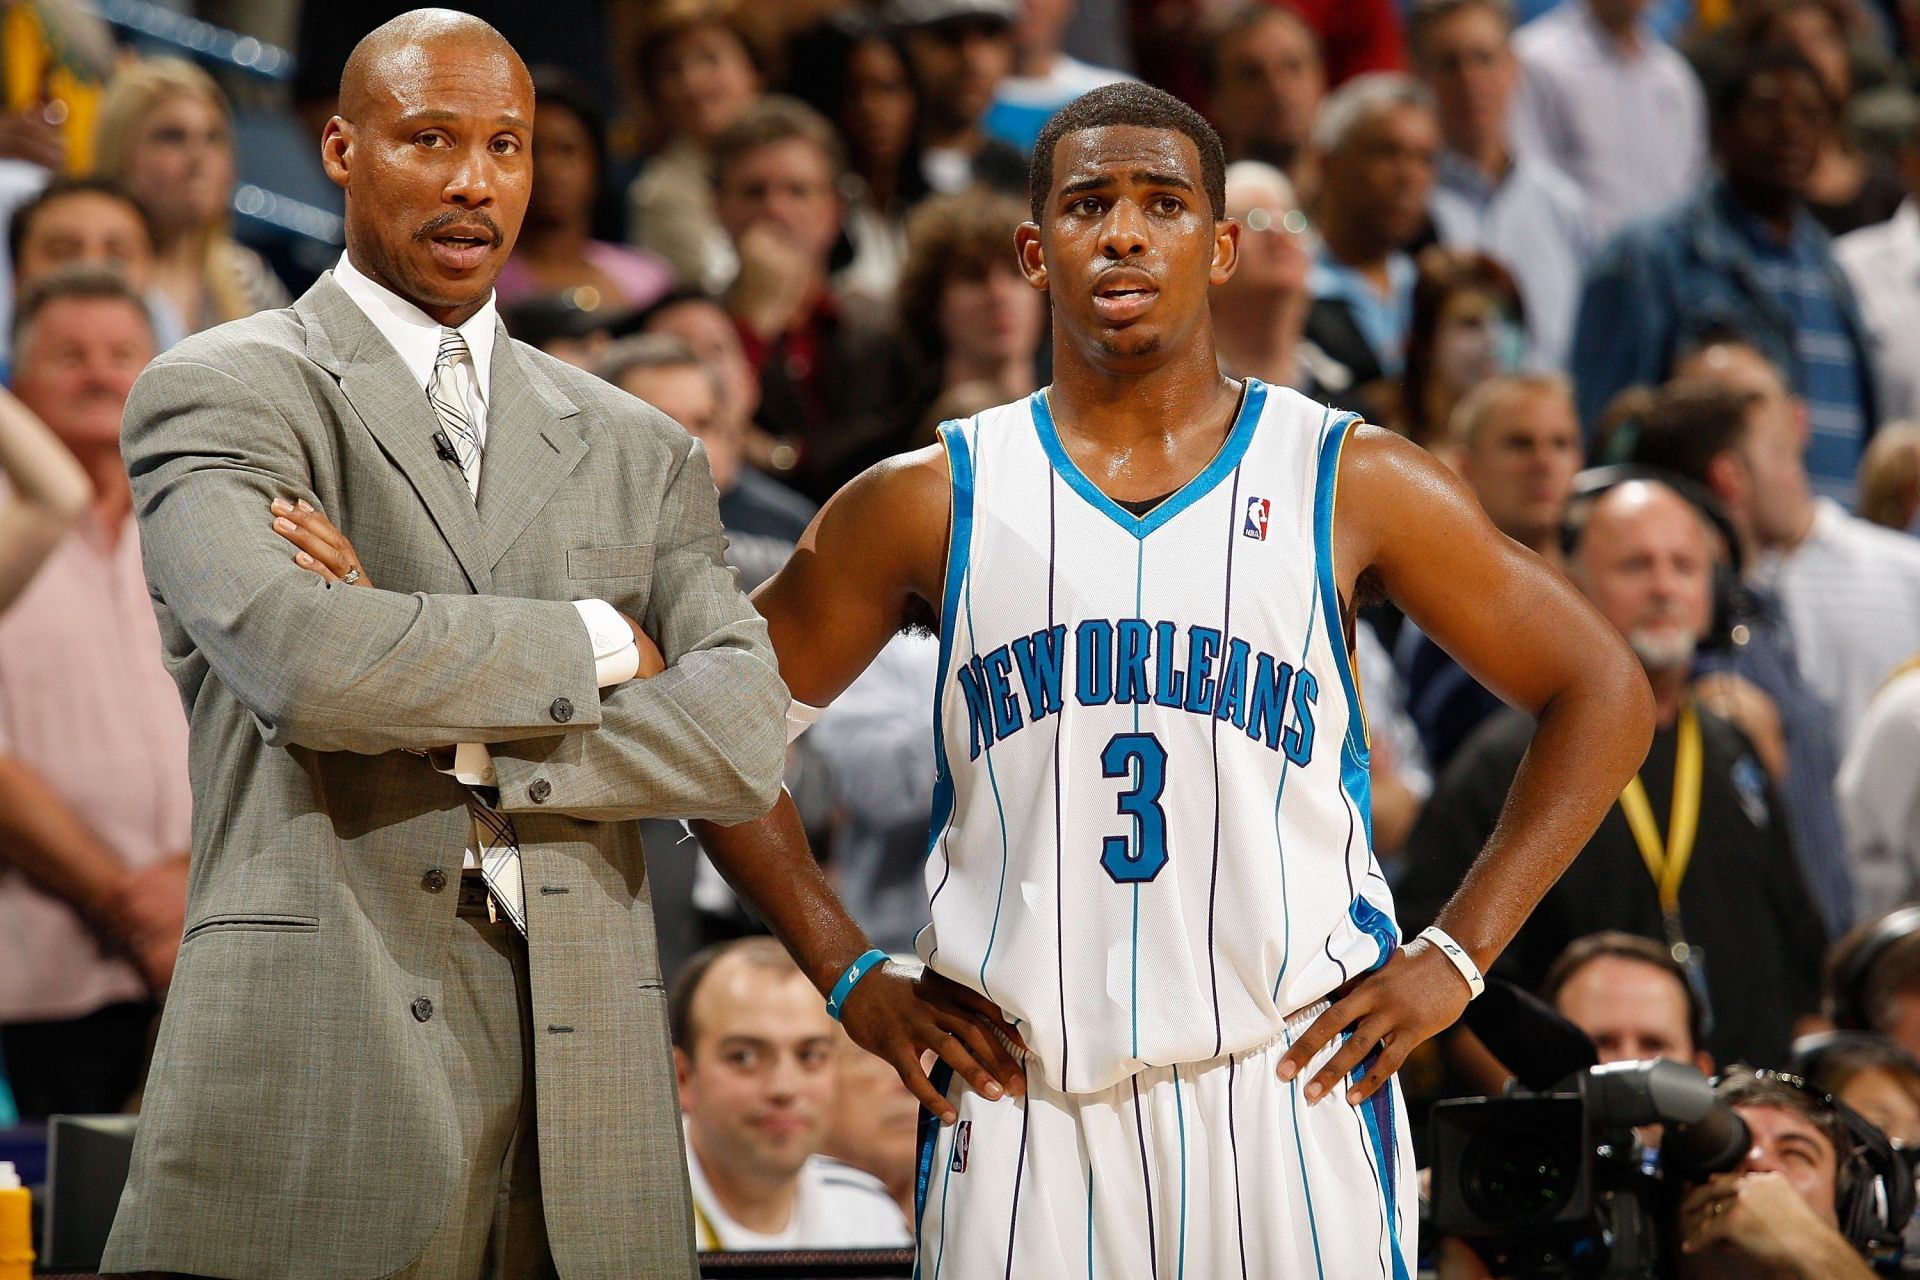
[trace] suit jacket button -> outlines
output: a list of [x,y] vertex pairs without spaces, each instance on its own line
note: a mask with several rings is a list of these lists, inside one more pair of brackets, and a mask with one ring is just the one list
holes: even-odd
[[445,871],[439,868],[432,868],[424,873],[422,881],[423,888],[430,893],[439,893],[444,889],[448,881]]
[[565,724],[573,718],[574,712],[574,706],[567,697],[559,697],[554,700],[550,707],[550,715],[555,722]]
[[415,999],[410,1006],[412,1014],[418,1022],[424,1023],[430,1020],[433,1015],[433,1004],[429,998],[423,996]]
[[528,796],[532,803],[541,804],[547,800],[552,790],[550,782],[544,778],[535,778],[528,788]]

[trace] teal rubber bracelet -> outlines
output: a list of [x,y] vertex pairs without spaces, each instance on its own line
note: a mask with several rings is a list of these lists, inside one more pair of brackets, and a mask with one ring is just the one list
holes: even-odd
[[868,972],[888,959],[888,953],[876,948],[867,951],[850,964],[836,983],[827,999],[826,1010],[835,1020],[839,1021],[844,1001]]

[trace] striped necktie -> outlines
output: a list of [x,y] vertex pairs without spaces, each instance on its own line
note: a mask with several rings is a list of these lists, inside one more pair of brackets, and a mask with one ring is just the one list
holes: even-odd
[[449,438],[471,495],[477,495],[481,444],[470,414],[470,409],[459,385],[455,367],[471,358],[463,336],[455,329],[442,327],[431,380],[427,389],[430,402]]
[[[492,903],[523,936],[527,932],[519,845],[510,817],[496,810],[498,791],[492,787],[470,787],[466,790],[473,842]],[[451,443],[471,495],[477,498],[481,445],[455,368],[471,358],[466,342],[457,330],[443,327],[427,396]]]

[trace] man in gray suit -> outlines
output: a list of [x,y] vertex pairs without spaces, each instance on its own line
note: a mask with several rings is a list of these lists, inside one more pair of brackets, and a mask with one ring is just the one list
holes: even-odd
[[[532,84],[514,51],[484,22],[425,10],[382,26],[356,49],[322,147],[328,173],[347,191],[348,254],[299,303],[188,339],[141,376],[125,412],[124,450],[167,658],[190,715],[195,823],[186,926],[107,1269],[241,1277],[692,1276],[692,1227],[648,885],[634,818],[685,814],[738,823],[764,813],[778,793],[787,700],[761,622],[724,566],[713,482],[701,449],[657,410],[508,338],[494,315],[492,284],[517,234],[531,181]],[[356,559],[339,574],[310,573],[279,536],[315,507],[354,531]]]

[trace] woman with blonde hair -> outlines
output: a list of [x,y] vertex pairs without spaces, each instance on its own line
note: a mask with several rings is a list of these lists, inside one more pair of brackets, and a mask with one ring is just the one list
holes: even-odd
[[96,172],[120,182],[151,216],[156,239],[155,292],[173,308],[184,332],[191,333],[291,301],[285,288],[260,256],[231,238],[228,217],[235,174],[230,107],[217,85],[202,69],[181,59],[155,58],[128,65],[112,79],[101,104],[96,137]]

